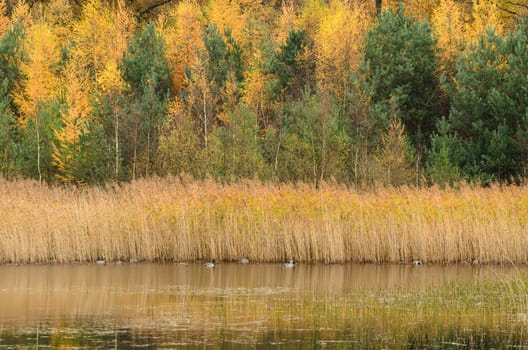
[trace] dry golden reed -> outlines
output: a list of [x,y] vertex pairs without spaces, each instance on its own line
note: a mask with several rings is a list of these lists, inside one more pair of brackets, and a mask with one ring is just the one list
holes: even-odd
[[98,259],[115,260],[134,258],[152,261],[186,261],[212,259],[236,260],[244,256],[255,262],[281,261],[291,257],[299,261],[331,263],[352,262],[400,263],[420,259],[425,262],[446,263],[464,262],[524,264],[528,262],[528,186],[493,186],[489,188],[479,188],[463,185],[458,189],[419,188],[379,189],[368,192],[357,191],[344,186],[324,184],[318,188],[302,185],[276,185],[252,181],[223,185],[208,180],[200,181],[171,178],[160,180],[141,180],[126,184],[97,188],[78,189],[42,186],[32,181],[0,182],[0,263],[31,263],[91,261]]

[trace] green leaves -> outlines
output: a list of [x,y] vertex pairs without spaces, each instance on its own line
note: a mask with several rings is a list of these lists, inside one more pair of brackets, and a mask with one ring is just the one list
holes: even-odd
[[450,95],[452,103],[450,118],[453,128],[453,132],[461,141],[464,151],[459,165],[468,176],[480,176],[480,171],[492,179],[507,180],[520,176],[523,172],[523,165],[528,156],[527,142],[528,128],[526,113],[528,106],[528,90],[524,87],[528,86],[528,53],[525,48],[528,44],[528,26],[521,21],[518,29],[504,38],[491,30],[480,36],[478,42],[459,58],[456,65],[456,85]]
[[405,16],[401,8],[398,12],[386,11],[378,20],[377,24],[367,35],[362,70],[366,84],[366,88],[371,97],[373,103],[382,107],[373,107],[379,110],[385,110],[386,126],[389,122],[389,105],[391,100],[397,102],[400,117],[413,143],[417,149],[422,149],[434,127],[439,114],[438,102],[439,98],[439,83],[436,75],[437,63],[435,42],[431,35],[431,30],[428,24]]

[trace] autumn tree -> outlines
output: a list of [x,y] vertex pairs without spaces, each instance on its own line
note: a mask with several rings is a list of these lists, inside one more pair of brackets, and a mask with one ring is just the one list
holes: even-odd
[[469,32],[473,40],[477,40],[480,35],[484,33],[489,29],[493,29],[495,33],[502,34],[504,31],[504,25],[501,16],[501,12],[498,6],[498,0],[480,0],[473,3],[472,10],[472,22]]
[[360,5],[352,7],[348,2],[341,0],[334,0],[323,18],[319,26],[319,30],[315,38],[315,45],[317,56],[317,65],[316,72],[319,87],[324,90],[332,92],[345,107],[347,104],[347,93],[350,75],[352,71],[357,72],[362,55],[362,43],[368,29],[371,19],[364,7]]
[[398,186],[406,184],[412,184],[415,180],[416,174],[413,168],[413,161],[412,156],[405,132],[405,129],[399,118],[393,115],[387,132],[382,137],[380,147],[375,156],[375,165],[373,181],[387,185]]
[[464,21],[464,14],[463,9],[460,3],[454,0],[440,0],[438,7],[434,10],[432,18],[432,25],[439,49],[439,56],[441,60],[442,71],[447,75],[451,76],[453,74],[455,61],[457,57],[467,40],[466,27]]
[[57,168],[56,177],[61,183],[78,184],[102,182],[108,175],[106,171],[108,167],[109,153],[105,144],[101,125],[91,117],[92,106],[89,100],[89,79],[77,62],[71,62],[62,83],[62,102],[64,106],[61,111],[60,120],[54,132],[53,155],[53,165]]
[[331,100],[314,94],[307,90],[299,100],[284,103],[276,127],[270,127],[267,131],[265,143],[265,156],[272,169],[272,175],[281,181],[296,181],[300,180],[315,184],[321,181],[331,179],[343,180],[347,178],[345,163],[349,160],[350,139],[346,131],[345,120],[339,109],[333,104]]
[[4,2],[0,3],[0,40],[6,31],[8,27],[9,23],[9,19],[6,12],[6,6]]
[[242,37],[246,22],[246,17],[241,8],[239,0],[211,0],[206,10],[208,22],[209,26],[217,27],[218,33],[223,34],[229,31],[230,35],[234,40],[239,41]]
[[200,126],[197,121],[189,116],[188,112],[183,104],[178,98],[174,98],[169,104],[167,117],[161,128],[159,144],[156,161],[156,168],[159,175],[173,175],[188,174],[198,178],[204,177],[207,173],[208,169],[207,160],[207,155],[201,139]]
[[198,56],[199,52],[204,52],[204,47],[202,39],[203,27],[203,16],[200,8],[196,2],[187,0],[179,3],[173,8],[169,14],[169,21],[170,23],[162,33],[167,45],[167,56],[173,68],[173,74],[172,81],[176,94],[180,94],[185,87],[189,84],[186,74],[186,70],[198,63]]
[[242,50],[238,43],[231,35],[228,29],[222,36],[214,24],[204,30],[203,39],[205,50],[200,56],[198,64],[188,71],[188,76],[191,83],[189,87],[189,93],[186,98],[191,115],[200,120],[202,128],[202,136],[205,148],[208,148],[208,138],[213,126],[221,121],[226,103],[232,106],[236,106],[241,95],[241,89],[244,78],[244,71]]
[[123,78],[120,67],[124,52],[132,35],[132,31],[135,26],[135,22],[127,9],[123,1],[116,1],[113,11],[108,11],[108,23],[107,32],[109,42],[108,55],[90,85],[89,93],[91,97],[92,103],[95,107],[92,113],[97,118],[97,124],[104,127],[108,139],[107,143],[111,150],[113,161],[113,178],[118,181],[125,178],[121,170],[123,159],[122,151],[123,133],[122,127],[127,114],[124,107],[126,84]]
[[24,78],[23,82],[15,94],[15,101],[19,107],[22,118],[21,121],[22,125],[26,125],[30,119],[34,122],[34,127],[36,142],[36,165],[39,181],[42,181],[42,175],[41,166],[42,160],[41,151],[42,147],[50,147],[50,145],[41,143],[41,133],[49,133],[49,131],[43,129],[39,119],[40,113],[39,108],[57,97],[57,92],[58,80],[56,75],[55,68],[60,60],[57,40],[48,24],[44,23],[35,23],[28,29],[27,62],[20,63],[20,68]]
[[127,135],[128,147],[132,179],[140,174],[150,176],[158,143],[158,129],[163,120],[169,95],[171,79],[171,72],[165,54],[165,43],[153,24],[149,23],[145,28],[136,34],[128,46],[123,59],[122,71],[124,80],[128,87],[129,96],[126,109],[128,117],[126,121]]

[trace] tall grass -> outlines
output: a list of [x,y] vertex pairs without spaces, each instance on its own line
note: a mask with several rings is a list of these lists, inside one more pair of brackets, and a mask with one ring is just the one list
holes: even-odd
[[79,189],[41,186],[31,181],[8,182],[0,179],[0,262],[32,263],[90,261],[97,259],[114,260],[132,258],[148,260],[199,260],[212,258],[230,260],[248,256],[253,262],[278,261],[291,257],[299,261],[332,263],[355,262],[399,263],[420,259],[425,262],[445,263],[466,262],[523,264],[528,262],[528,186],[477,188],[465,185],[458,189],[421,188],[379,189],[368,192],[357,191],[340,185],[323,185],[318,189],[305,185],[276,185],[250,181],[225,186],[211,181],[198,181],[173,178],[161,180],[140,180],[128,184]]

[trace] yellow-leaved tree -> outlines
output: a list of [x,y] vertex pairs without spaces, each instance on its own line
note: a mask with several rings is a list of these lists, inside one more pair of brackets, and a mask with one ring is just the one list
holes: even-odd
[[382,0],[383,9],[386,10],[390,9],[397,10],[400,6],[404,7],[407,16],[411,16],[420,20],[425,20],[430,19],[432,13],[437,6],[440,0]]
[[346,105],[347,87],[349,83],[349,78],[352,71],[357,71],[362,54],[362,43],[370,24],[373,20],[370,16],[372,12],[368,11],[360,5],[351,5],[347,0],[333,0],[327,12],[323,17],[319,26],[319,30],[315,37],[315,45],[317,61],[317,68],[316,72],[318,85],[322,90],[331,92]]
[[75,60],[79,61],[80,68],[89,72],[90,81],[95,81],[98,74],[104,70],[108,61],[120,62],[127,44],[133,33],[135,25],[131,15],[127,11],[125,6],[123,0],[119,0],[116,4],[117,8],[113,10],[108,7],[99,0],[89,0],[83,6],[81,19],[74,25],[75,46],[72,55]]
[[293,3],[289,1],[284,1],[281,7],[280,14],[277,19],[277,23],[274,30],[273,35],[274,42],[278,45],[286,44],[285,43],[288,37],[290,31],[297,28],[298,24],[298,18],[295,7]]
[[198,63],[198,53],[204,51],[204,47],[202,38],[203,30],[203,16],[200,8],[194,1],[186,0],[179,3],[172,9],[169,15],[172,24],[165,28],[162,32],[167,48],[166,53],[170,63],[174,67],[173,74],[173,86],[177,94],[188,84],[187,78],[185,72],[188,68]]
[[[326,1],[320,0],[306,0],[301,12],[299,16],[299,25],[302,29],[306,31],[308,38],[314,38],[319,29],[319,26],[323,17],[327,14],[328,7]],[[346,3],[351,2],[345,0]]]
[[[81,19],[75,24],[74,33],[76,45],[72,53],[72,61],[78,62],[75,69],[78,82],[68,88],[70,92],[68,102],[77,104],[70,105],[69,120],[64,120],[63,125],[72,125],[73,121],[85,117],[86,113],[77,113],[79,106],[83,104],[70,94],[77,90],[82,91],[88,99],[83,98],[83,102],[91,99],[97,99],[99,104],[106,107],[109,114],[106,122],[113,135],[114,155],[114,173],[115,179],[119,179],[121,158],[120,141],[121,126],[120,119],[123,114],[119,103],[120,97],[126,89],[119,66],[122,60],[124,52],[133,34],[136,24],[134,18],[125,5],[124,0],[115,1],[112,8],[98,0],[89,0],[83,7]],[[66,172],[62,171],[64,180],[67,180]],[[67,152],[67,147],[62,148]]]
[[6,31],[9,24],[9,19],[7,15],[6,10],[5,2],[0,2],[0,38],[2,37],[5,31]]
[[20,69],[25,78],[18,88],[15,92],[14,97],[15,103],[18,104],[22,119],[20,119],[23,129],[30,120],[35,124],[35,133],[37,158],[36,162],[39,179],[42,182],[41,159],[41,127],[39,117],[39,107],[57,96],[58,79],[54,71],[59,59],[59,53],[57,40],[48,24],[43,23],[35,23],[27,27],[27,56],[28,60],[22,63]]
[[121,70],[119,69],[118,62],[111,60],[109,60],[103,70],[98,74],[96,83],[99,91],[97,95],[100,102],[109,106],[112,115],[105,116],[112,126],[113,132],[114,162],[114,176],[115,180],[118,180],[120,176],[121,154],[120,146],[121,118],[123,114],[121,103],[119,103],[120,97],[126,88],[126,84],[123,79]]
[[374,180],[386,185],[398,186],[412,183],[415,173],[413,170],[412,158],[408,147],[408,143],[404,127],[399,118],[394,116],[391,121],[389,128],[386,134],[382,136],[381,147],[375,155],[375,168],[377,171],[374,175]]
[[431,18],[431,15],[435,8],[438,6],[439,0],[422,0],[418,1],[414,0],[405,0],[403,1],[407,14],[422,20],[429,19]]
[[[74,19],[74,11],[69,0],[52,0],[46,3],[40,3],[35,6],[39,11],[43,21],[49,24],[58,40],[64,45],[64,44],[72,34]],[[40,4],[40,8],[37,7]]]
[[56,176],[59,181],[66,183],[74,183],[79,184],[83,182],[81,174],[84,152],[81,142],[81,137],[88,132],[87,123],[91,108],[89,101],[88,84],[87,78],[79,68],[76,62],[72,62],[68,67],[61,83],[63,90],[63,98],[66,103],[66,110],[61,113],[61,126],[54,131],[55,141],[53,148],[53,165],[57,168],[57,172]]
[[448,74],[454,70],[454,62],[461,49],[468,39],[467,36],[466,26],[464,22],[464,14],[463,9],[459,2],[455,0],[441,0],[438,6],[433,12],[432,21],[432,25],[440,50],[441,68],[444,73]]
[[473,40],[476,40],[480,35],[485,33],[489,29],[493,29],[495,33],[502,34],[504,31],[504,26],[503,19],[501,16],[501,11],[496,0],[480,0],[473,3],[472,12],[472,16],[473,22],[471,26],[470,34]]
[[30,7],[27,2],[22,0],[22,1],[17,2],[11,14],[11,23],[20,22],[25,28],[29,28],[33,22],[30,10]]
[[214,24],[222,36],[225,32],[225,30],[231,30],[231,35],[236,41],[240,41],[246,22],[245,14],[243,13],[238,0],[211,0],[208,6],[206,13],[209,24]]

